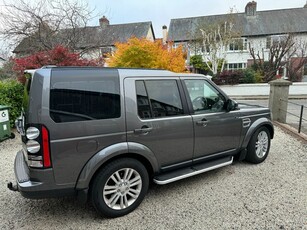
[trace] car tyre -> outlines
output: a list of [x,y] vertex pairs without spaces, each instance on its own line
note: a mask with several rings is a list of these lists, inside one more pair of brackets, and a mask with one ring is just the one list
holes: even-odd
[[142,163],[132,158],[120,158],[108,164],[102,168],[94,179],[91,188],[91,198],[93,205],[100,215],[113,218],[125,215],[137,208],[144,198],[148,190],[149,180],[148,172]]
[[265,127],[259,127],[255,132],[251,138],[249,143],[247,149],[246,161],[256,164],[260,163],[264,161],[268,155],[270,148],[270,143],[271,139],[269,130]]

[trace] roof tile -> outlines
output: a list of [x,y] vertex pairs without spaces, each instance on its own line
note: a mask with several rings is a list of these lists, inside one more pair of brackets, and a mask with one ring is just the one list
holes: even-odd
[[[233,14],[236,28],[242,31],[242,36],[254,36],[269,35],[289,33],[302,33],[307,32],[307,8],[295,8],[291,9],[274,10],[264,11],[257,11],[255,16],[248,16],[244,13],[237,13]],[[196,30],[200,27],[198,26],[201,25],[211,24],[217,21],[226,21],[230,14],[224,14],[222,15],[216,15],[196,17],[172,19],[170,23],[168,37],[168,41],[187,41],[195,39]]]

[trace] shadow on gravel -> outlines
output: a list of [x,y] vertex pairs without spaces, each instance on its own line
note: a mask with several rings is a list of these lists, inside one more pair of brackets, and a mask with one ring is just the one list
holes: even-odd
[[194,186],[206,184],[219,180],[227,180],[228,176],[235,173],[237,167],[238,168],[243,168],[252,166],[254,166],[250,164],[245,162],[234,161],[232,165],[225,167],[206,172],[198,175],[180,180],[169,184],[163,185],[158,185],[152,182],[150,185],[147,196],[145,196],[149,198],[152,196],[159,193],[160,196],[162,192],[163,193],[167,196],[168,196],[172,197],[172,193],[177,193],[183,188],[189,188],[189,186],[192,190]]

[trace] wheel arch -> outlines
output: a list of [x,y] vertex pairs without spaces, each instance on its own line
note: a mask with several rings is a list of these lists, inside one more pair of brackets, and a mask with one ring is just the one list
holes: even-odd
[[130,158],[135,159],[139,161],[144,165],[147,170],[150,179],[157,171],[158,173],[159,167],[157,161],[154,155],[147,147],[137,143],[130,143],[124,142],[126,143],[119,143],[108,147],[100,151],[93,156],[85,165],[81,171],[78,178],[76,185],[76,190],[88,189],[92,180],[93,180],[101,168],[107,164],[117,159],[122,158]]
[[245,149],[248,145],[249,142],[253,135],[256,131],[258,129],[261,127],[265,127],[269,130],[270,134],[270,138],[273,139],[274,135],[274,128],[271,121],[269,119],[265,118],[260,118],[253,123],[248,130],[242,143],[242,149]]

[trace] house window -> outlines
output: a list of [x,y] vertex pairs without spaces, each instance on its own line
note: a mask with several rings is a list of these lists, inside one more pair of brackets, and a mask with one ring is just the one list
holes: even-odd
[[106,58],[108,54],[112,53],[112,48],[110,47],[101,47],[100,49],[100,53],[102,57]]
[[234,39],[229,45],[229,50],[232,51],[247,50],[247,38],[240,38],[238,39]]
[[175,48],[177,48],[181,45],[184,49],[186,47],[186,43],[180,42],[176,43],[173,43],[172,47]]
[[180,43],[173,43],[172,48],[177,48],[178,47]]
[[230,70],[234,70],[245,69],[247,65],[246,63],[228,63],[227,65],[227,69]]
[[277,45],[282,44],[286,42],[288,37],[287,35],[275,35],[267,37],[266,42],[266,49],[270,49],[273,46],[279,46]]
[[270,49],[272,41],[272,38],[271,37],[267,37],[266,40],[266,49]]
[[307,76],[307,64],[305,64],[304,67],[304,76]]
[[189,46],[189,50],[191,54],[195,55],[199,55],[203,53],[204,53],[204,47],[203,45],[199,43],[193,42],[194,43],[190,43]]
[[247,45],[248,43],[247,38],[242,38],[243,42],[243,50],[247,50]]
[[[182,50],[185,54],[187,52],[188,48],[188,47],[187,43],[183,42],[178,42],[180,43],[174,43],[172,46],[172,48],[176,49],[177,48],[181,46],[182,46]],[[197,52],[201,50],[201,47],[199,47],[197,51],[196,49],[195,52]]]

